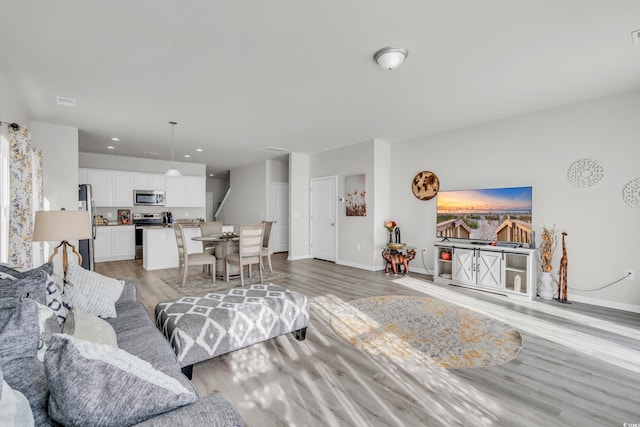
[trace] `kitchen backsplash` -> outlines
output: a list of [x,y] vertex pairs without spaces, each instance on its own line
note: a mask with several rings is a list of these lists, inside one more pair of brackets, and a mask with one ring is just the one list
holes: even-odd
[[100,215],[107,219],[110,222],[118,222],[118,209],[129,209],[132,217],[134,213],[161,213],[167,211],[172,212],[174,222],[176,219],[196,219],[205,218],[206,216],[205,208],[169,208],[158,206],[133,206],[135,207],[117,208],[96,207],[95,212],[96,215]]

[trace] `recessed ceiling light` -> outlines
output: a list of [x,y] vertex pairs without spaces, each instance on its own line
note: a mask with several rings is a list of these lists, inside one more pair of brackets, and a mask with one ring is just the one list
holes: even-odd
[[203,149],[199,148],[197,148],[196,151],[199,152],[203,152]]
[[269,147],[264,148],[263,151],[271,152],[276,153],[288,152],[289,150],[285,148],[269,146]]
[[185,154],[184,156],[185,158],[189,158],[192,157],[188,154]]
[[120,141],[120,138],[114,137],[112,137],[111,140],[114,141]]
[[113,146],[107,146],[108,149],[115,149],[115,147]]
[[71,107],[75,107],[76,105],[76,101],[75,99],[58,96],[56,96],[56,99],[57,105]]
[[210,177],[214,177],[215,174],[214,173],[210,173],[209,175]]

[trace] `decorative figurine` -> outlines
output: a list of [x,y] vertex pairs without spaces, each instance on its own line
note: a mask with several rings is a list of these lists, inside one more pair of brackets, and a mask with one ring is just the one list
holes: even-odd
[[562,256],[560,261],[559,278],[559,292],[558,301],[567,303],[567,289],[568,291],[567,274],[568,262],[566,250],[565,240],[566,232],[562,232]]

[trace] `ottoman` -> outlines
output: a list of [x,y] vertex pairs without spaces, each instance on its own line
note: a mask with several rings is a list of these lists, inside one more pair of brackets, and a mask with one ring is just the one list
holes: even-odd
[[291,332],[300,341],[305,339],[307,327],[309,323],[309,310],[308,299],[303,295],[271,283],[265,283],[194,296],[190,296],[158,303],[155,308],[156,325],[168,340],[175,352],[184,374],[191,380],[193,364],[260,342]]

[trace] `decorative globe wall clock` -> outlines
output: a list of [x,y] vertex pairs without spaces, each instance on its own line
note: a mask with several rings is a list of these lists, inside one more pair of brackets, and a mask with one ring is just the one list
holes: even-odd
[[437,176],[433,173],[429,171],[422,171],[415,176],[412,182],[412,189],[413,193],[418,199],[423,200],[429,200],[436,196],[439,189],[439,180]]

